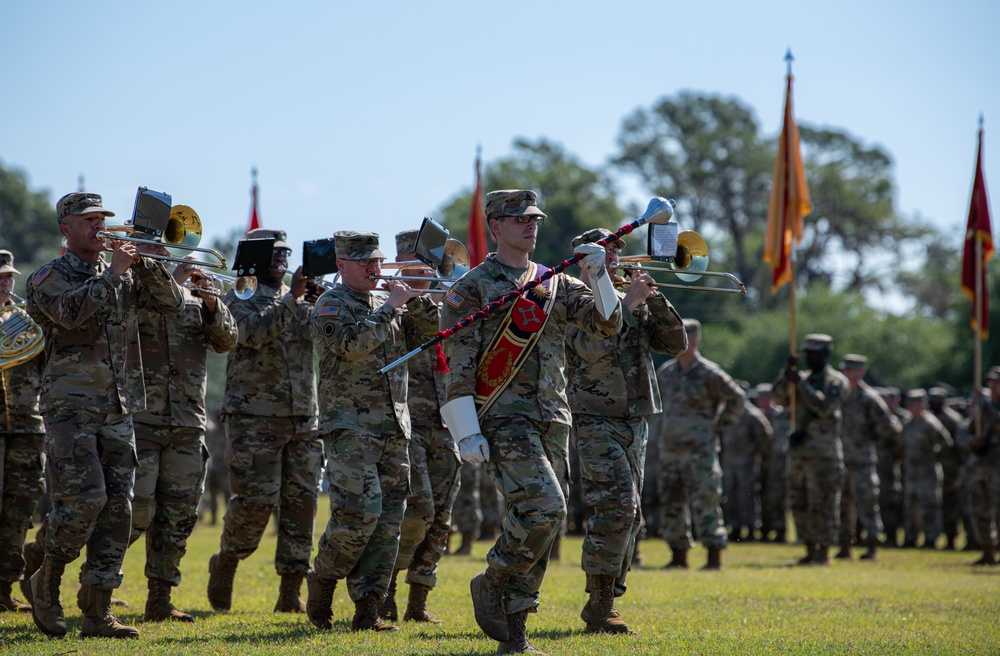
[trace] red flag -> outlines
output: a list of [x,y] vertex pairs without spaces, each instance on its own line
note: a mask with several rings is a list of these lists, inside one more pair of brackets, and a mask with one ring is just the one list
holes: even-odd
[[[971,326],[974,331],[978,330],[982,339],[987,339],[989,332],[989,296],[987,288],[987,264],[994,254],[990,213],[982,162],[983,152],[983,131],[980,127],[976,167],[964,243],[961,286],[973,303]],[[982,317],[982,327],[978,326],[977,315]],[[978,249],[977,242],[981,245]]]
[[791,258],[792,242],[799,243],[802,237],[803,217],[811,213],[811,202],[799,145],[799,134],[792,110],[792,75],[788,73],[782,132],[779,138],[772,192],[769,205],[764,254],[764,260],[773,266],[772,294],[792,279]]
[[476,183],[469,215],[467,245],[470,261],[470,267],[475,267],[483,262],[488,252],[485,230],[486,219],[484,209],[479,152],[477,148],[476,169]]
[[258,210],[258,197],[257,172],[255,168],[252,171],[253,180],[251,192],[252,200],[251,212],[247,232],[257,229],[261,227]]

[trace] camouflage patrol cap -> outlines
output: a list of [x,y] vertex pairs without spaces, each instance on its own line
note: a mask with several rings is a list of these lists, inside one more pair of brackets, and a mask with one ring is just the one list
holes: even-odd
[[419,230],[407,230],[397,233],[395,237],[397,254],[404,253],[414,253],[416,249],[416,244]]
[[859,354],[847,354],[843,356],[841,365],[845,369],[853,369],[866,368],[868,363],[867,357]]
[[928,397],[932,399],[946,399],[949,395],[948,390],[942,387],[937,386],[931,388],[927,390]]
[[[614,233],[607,229],[603,228],[594,228],[579,235],[572,240],[571,246],[574,248],[583,244],[590,243],[594,243],[600,240],[613,235]],[[605,245],[610,246],[623,250],[626,242],[619,238]]]
[[13,254],[8,250],[0,250],[0,274],[8,273],[17,274],[21,273],[13,266],[14,260]]
[[60,223],[64,217],[71,215],[83,215],[95,212],[103,213],[106,216],[115,216],[115,213],[103,208],[101,196],[97,194],[84,192],[73,192],[63,196],[56,204],[57,219]]
[[531,190],[497,190],[487,193],[485,211],[488,221],[503,216],[532,216],[547,217],[537,206],[537,193]]
[[922,388],[914,388],[909,390],[908,390],[905,396],[906,401],[917,401],[926,399],[928,395],[926,390]]
[[1000,366],[991,366],[988,370],[986,377],[987,380],[1000,380]]
[[831,350],[832,348],[833,340],[831,336],[824,334],[810,334],[805,336],[805,341],[801,349],[805,351],[813,350],[817,351],[822,350]]
[[771,383],[760,383],[754,387],[758,395],[768,395],[772,394],[773,387]]
[[258,228],[247,232],[245,236],[246,239],[276,239],[273,248],[277,249],[282,248],[282,249],[292,250],[286,241],[287,237],[286,232],[281,230],[274,230]]
[[386,259],[385,255],[379,249],[379,237],[377,233],[358,231],[338,231],[334,233],[335,245],[338,257],[349,260],[365,260],[375,258]]
[[700,321],[696,319],[683,319],[682,321],[685,332],[689,335],[696,335],[700,336],[701,332],[702,325]]

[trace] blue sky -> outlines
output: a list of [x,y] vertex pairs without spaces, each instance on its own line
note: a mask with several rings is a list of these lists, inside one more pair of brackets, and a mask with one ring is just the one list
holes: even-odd
[[[979,115],[985,115],[987,181],[1000,185],[1000,39],[1000,2],[913,1],[814,3],[776,1],[695,3],[620,0],[616,2],[253,2],[89,3],[41,1],[0,4],[0,162],[27,171],[32,188],[49,190],[53,200],[76,187],[79,174],[120,217],[128,217],[139,185],[166,192],[199,212],[210,238],[247,225],[251,167],[258,167],[263,226],[288,230],[297,266],[303,241],[330,236],[341,228],[379,231],[391,257],[395,232],[417,226],[459,191],[471,187],[477,143],[486,162],[507,155],[514,137],[553,139],[590,166],[602,165],[612,156],[623,117],[683,89],[735,97],[752,107],[765,131],[776,138],[782,113],[786,48],[795,53],[795,112],[799,122],[846,130],[866,144],[880,144],[894,157],[899,211],[952,231],[959,245],[971,190]],[[649,194],[622,180],[622,200],[645,204]]]

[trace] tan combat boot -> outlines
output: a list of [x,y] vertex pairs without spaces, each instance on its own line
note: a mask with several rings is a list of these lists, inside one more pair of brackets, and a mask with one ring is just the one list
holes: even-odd
[[67,628],[63,609],[59,601],[61,579],[65,568],[65,564],[54,564],[47,559],[43,559],[41,566],[30,578],[28,600],[32,607],[32,613],[35,624],[42,632],[52,636],[62,636],[66,634]]
[[706,564],[702,567],[702,571],[717,571],[722,569],[721,558],[721,548],[717,547],[708,547]]
[[489,567],[472,578],[470,586],[476,622],[487,636],[499,642],[509,641],[508,620],[504,607],[504,595],[509,577],[508,573],[499,571]]
[[817,550],[813,563],[817,565],[826,566],[830,565],[829,546],[821,545]]
[[40,568],[44,555],[44,550],[42,546],[35,541],[25,543],[22,549],[22,557],[25,563],[22,577],[20,584],[22,595],[27,599],[30,595],[28,588],[28,582],[32,575]]
[[320,629],[331,630],[333,624],[332,601],[338,580],[321,578],[312,570],[307,576],[307,595],[306,614],[311,623]]
[[[83,612],[87,606],[90,592],[89,591],[89,584],[81,583],[77,593],[77,607]],[[112,595],[111,600],[112,606],[119,606],[125,608],[129,608],[129,603],[125,600],[116,598]],[[83,575],[83,570],[81,567],[81,579]]]
[[379,616],[385,619],[393,621],[398,620],[398,610],[396,602],[397,578],[400,570],[394,569],[391,575],[386,597],[382,603],[378,610]]
[[689,567],[687,560],[688,550],[687,548],[672,549],[672,558],[670,562],[664,566],[664,569],[688,569]]
[[279,596],[274,609],[274,613],[306,613],[306,603],[301,600],[300,593],[301,585],[304,577],[303,573],[296,572],[282,575],[279,590]]
[[209,563],[209,580],[207,588],[207,594],[210,604],[214,610],[221,612],[230,610],[232,598],[234,576],[239,562],[237,558],[220,551],[212,556]]
[[138,630],[134,627],[123,624],[111,613],[111,590],[98,588],[93,586],[87,586],[89,591],[87,605],[83,613],[83,620],[81,628],[81,637],[100,637],[122,639],[131,639],[140,637]]
[[371,630],[380,632],[383,631],[398,631],[398,627],[392,625],[385,622],[379,617],[378,608],[381,602],[381,594],[377,591],[371,591],[361,599],[355,602],[356,609],[352,624],[352,630],[356,631]]
[[615,577],[611,575],[588,575],[586,589],[590,596],[581,613],[581,619],[587,624],[586,631],[593,633],[629,633],[629,629],[614,606],[614,591]]
[[515,613],[507,616],[508,620],[508,630],[509,638],[501,643],[498,647],[496,654],[503,654],[526,653],[546,656],[545,652],[538,649],[528,641],[526,633],[526,621],[528,613],[527,609]]
[[474,533],[470,532],[463,532],[461,535],[461,543],[457,550],[453,552],[453,555],[460,556],[468,556],[472,555],[472,548],[475,541]]
[[426,604],[427,598],[431,588],[428,586],[417,583],[411,583],[408,598],[407,608],[403,617],[404,621],[411,621],[419,623],[425,623],[438,624],[443,622],[426,609]]
[[814,563],[817,553],[819,548],[817,544],[809,542],[811,543],[806,543],[806,547],[807,551],[806,555],[799,559],[796,563],[798,565],[810,565]]
[[147,580],[148,594],[144,616],[144,620],[158,622],[168,620],[189,623],[195,622],[193,616],[174,607],[171,602],[171,584],[164,580],[152,578]]
[[2,581],[0,584],[0,612],[22,612],[26,613],[31,612],[31,605],[22,602],[11,596],[13,583],[8,581]]

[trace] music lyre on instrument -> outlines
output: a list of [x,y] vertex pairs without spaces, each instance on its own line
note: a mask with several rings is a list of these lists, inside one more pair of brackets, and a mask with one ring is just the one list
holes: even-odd
[[8,295],[16,302],[12,305],[6,305],[0,308],[0,371],[10,368],[34,358],[44,347],[44,336],[41,328],[24,309],[26,303],[25,299],[12,292]]

